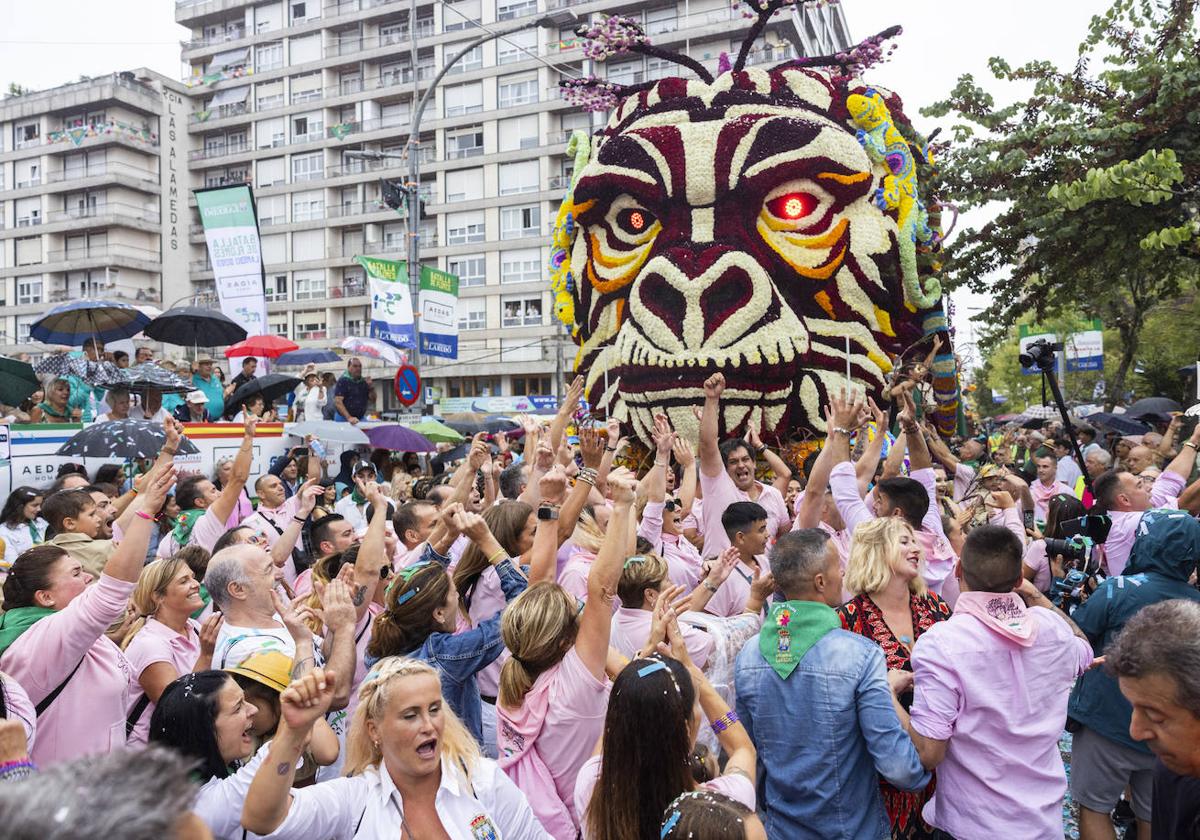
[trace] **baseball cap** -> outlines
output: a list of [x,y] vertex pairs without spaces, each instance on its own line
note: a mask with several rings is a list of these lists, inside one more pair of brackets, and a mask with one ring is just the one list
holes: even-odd
[[289,686],[292,658],[279,651],[267,651],[250,656],[237,666],[225,668],[226,672],[241,675],[279,692],[283,692]]
[[206,403],[209,401],[207,396],[202,390],[193,390],[186,395],[186,402],[191,403]]

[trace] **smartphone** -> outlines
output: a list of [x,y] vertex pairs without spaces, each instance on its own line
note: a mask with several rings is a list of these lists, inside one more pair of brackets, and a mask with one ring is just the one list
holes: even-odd
[[309,450],[320,459],[324,458],[326,454],[326,450],[323,444],[318,440],[313,440],[309,446]]
[[1032,531],[1035,526],[1035,519],[1034,512],[1026,509],[1023,513],[1023,522],[1024,526],[1028,531]]

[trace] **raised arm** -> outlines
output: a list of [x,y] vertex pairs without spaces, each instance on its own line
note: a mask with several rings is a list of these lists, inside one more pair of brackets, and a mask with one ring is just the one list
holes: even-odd
[[1160,463],[1166,463],[1172,456],[1175,441],[1182,423],[1182,415],[1175,414],[1172,418],[1155,452],[1161,459]]
[[248,412],[243,405],[244,427],[244,434],[241,445],[233,461],[230,479],[211,508],[214,515],[220,522],[225,523],[232,514],[241,493],[249,477],[253,456],[253,445],[256,429],[259,419]]
[[875,477],[887,432],[887,413],[877,406],[872,399],[868,399],[868,408],[875,424],[876,432],[874,439],[868,441],[855,465],[856,476],[861,495],[865,496]]
[[537,442],[533,449],[526,448],[526,458],[530,469],[525,488],[518,500],[536,508],[541,501],[540,490],[540,479],[555,465],[554,452],[550,447],[548,440],[542,439]]
[[552,515],[557,514],[556,518],[543,518],[539,515],[533,544],[530,557],[529,580],[531,584],[544,581],[555,581],[557,573],[557,560],[556,555],[559,545],[559,524],[562,514],[562,502],[566,487],[566,475],[561,466],[556,465],[539,478],[541,500],[539,510],[544,508]]
[[700,468],[704,476],[716,477],[725,469],[721,458],[718,441],[719,427],[720,398],[725,389],[725,380],[723,374],[717,373],[709,377],[704,383],[705,400],[700,420],[699,435],[699,452]]
[[654,418],[654,426],[650,433],[655,447],[655,459],[652,467],[640,482],[641,488],[649,503],[661,503],[665,502],[666,482],[666,472],[670,465],[671,451],[675,436],[665,415],[657,414]]
[[104,574],[127,582],[136,582],[143,568],[152,528],[157,527],[156,518],[161,509],[169,488],[175,484],[176,472],[172,462],[162,466],[155,466],[150,472],[145,489],[130,506],[131,516],[120,543],[113,550],[103,568]]
[[679,463],[681,470],[681,477],[677,488],[681,507],[680,512],[681,519],[691,515],[696,495],[697,482],[696,459],[690,444],[685,440],[677,435],[673,447],[674,459]]
[[621,467],[611,474],[609,481],[614,506],[605,538],[590,569],[588,580],[588,596],[580,618],[575,648],[581,661],[597,679],[604,679],[611,630],[612,606],[626,554],[626,542],[631,525],[635,483],[633,475]]
[[774,476],[772,484],[781,494],[786,497],[789,482],[793,473],[786,463],[763,442],[757,430],[750,428],[747,433],[747,441],[757,455],[762,456],[766,461]]
[[924,435],[918,425],[917,410],[910,391],[906,391],[902,396],[902,410],[898,419],[904,431],[908,447],[910,474],[918,470],[932,468],[932,459]]
[[830,474],[835,462],[834,448],[830,445],[831,437],[820,451],[812,466],[799,507],[797,518],[800,528],[817,528],[821,522],[824,505],[825,494],[828,487]]
[[1196,462],[1197,448],[1200,444],[1200,424],[1197,425],[1188,440],[1183,443],[1177,456],[1171,461],[1166,470],[1180,476],[1185,482],[1189,479]]
[[562,442],[565,431],[578,407],[584,388],[584,381],[582,376],[576,376],[570,385],[564,398],[550,426],[549,434],[551,451],[557,451]]
[[580,454],[583,461],[583,467],[576,478],[575,484],[563,506],[558,524],[558,536],[560,545],[570,538],[574,531],[575,525],[595,486],[595,475],[603,458],[604,440],[595,429],[581,429],[579,433],[580,443]]
[[948,446],[934,430],[930,424],[926,423],[925,427],[927,447],[932,457],[937,461],[942,464],[950,475],[954,475],[961,461],[951,452]]
[[316,501],[325,490],[310,478],[298,489],[295,512],[269,551],[274,563],[277,567],[283,567],[291,557],[307,519],[315,507]]
[[388,520],[388,506],[380,485],[374,481],[366,482],[356,479],[356,483],[360,483],[360,491],[365,497],[372,511],[372,516],[360,546],[354,566],[354,580],[351,593],[356,612],[356,623],[362,619],[381,582],[380,571],[389,562],[385,544],[386,525]]

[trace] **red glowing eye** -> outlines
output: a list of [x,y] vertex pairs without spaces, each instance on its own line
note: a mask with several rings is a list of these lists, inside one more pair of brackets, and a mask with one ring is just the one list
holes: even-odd
[[655,222],[655,216],[648,211],[640,208],[625,209],[620,213],[617,220],[621,229],[627,233],[636,235],[645,232]]
[[798,192],[781,195],[768,202],[768,208],[772,214],[778,218],[789,220],[797,220],[808,216],[814,212],[818,204],[817,198],[807,193]]

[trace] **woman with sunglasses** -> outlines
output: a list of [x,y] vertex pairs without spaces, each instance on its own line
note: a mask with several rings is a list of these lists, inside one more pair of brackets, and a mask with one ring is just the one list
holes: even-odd
[[648,541],[652,551],[666,560],[670,583],[685,587],[690,591],[698,585],[703,577],[701,554],[691,542],[683,537],[681,523],[683,516],[682,505],[666,496],[672,450],[684,451],[676,445],[676,437],[664,422],[660,428],[658,423],[651,433],[656,449],[655,463],[641,485],[645,495],[639,515],[638,536]]
[[[501,638],[502,610],[473,627],[456,633],[462,613],[455,581],[437,554],[435,558],[402,568],[386,589],[384,610],[375,620],[367,654],[374,659],[403,655],[435,664],[442,673],[444,694],[451,708],[479,743],[483,743],[482,708],[477,675],[500,656],[504,648]],[[463,510],[461,505],[450,505],[446,512],[453,527],[472,541],[473,547],[478,547],[498,576],[506,605],[526,591],[527,581],[505,549],[495,538],[482,516]]]
[[12,491],[0,512],[0,539],[4,545],[4,552],[0,568],[0,573],[5,573],[17,556],[26,550],[44,541],[47,525],[46,521],[40,517],[43,495],[33,487],[21,486]]

